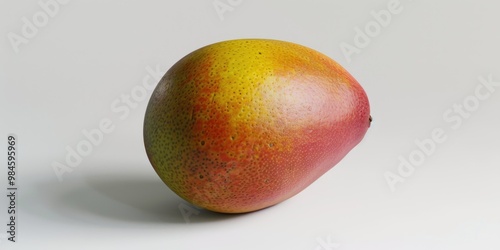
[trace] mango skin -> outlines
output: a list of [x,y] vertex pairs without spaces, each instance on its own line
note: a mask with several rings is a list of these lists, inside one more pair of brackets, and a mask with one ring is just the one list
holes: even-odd
[[254,211],[271,206],[290,198],[304,189],[339,162],[348,152],[362,140],[371,122],[369,103],[364,90],[352,76],[335,61],[316,51],[297,44],[276,40],[254,39],[242,39],[221,42],[206,46],[187,55],[169,69],[156,87],[148,104],[144,122],[144,141],[147,154],[154,169],[167,186],[182,198],[199,207],[222,213],[241,213]]

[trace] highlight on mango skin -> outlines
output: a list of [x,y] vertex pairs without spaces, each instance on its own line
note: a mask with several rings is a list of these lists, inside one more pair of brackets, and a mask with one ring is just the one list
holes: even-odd
[[365,91],[353,77],[335,61],[316,51],[300,45],[284,41],[260,39],[241,39],[215,43],[196,50],[181,59],[169,69],[157,86],[148,104],[144,122],[144,139],[147,155],[154,169],[166,185],[182,198],[197,206],[213,211],[227,213],[239,213],[255,211],[277,204],[299,193],[335,165],[355,146],[362,140],[371,122],[369,103]]

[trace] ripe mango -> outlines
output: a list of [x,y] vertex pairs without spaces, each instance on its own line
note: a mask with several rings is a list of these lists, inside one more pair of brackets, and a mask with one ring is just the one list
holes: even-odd
[[154,169],[167,186],[184,199],[199,207],[222,213],[242,213],[263,209],[285,200],[300,192],[334,166],[355,146],[362,140],[371,122],[369,103],[365,91],[351,75],[335,61],[316,51],[300,45],[284,41],[260,39],[242,39],[221,42],[203,47],[183,57],[168,70],[155,89],[147,106],[144,123],[144,141],[147,154]]

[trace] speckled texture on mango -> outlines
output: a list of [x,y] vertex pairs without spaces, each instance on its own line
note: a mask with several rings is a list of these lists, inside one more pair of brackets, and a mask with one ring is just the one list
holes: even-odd
[[165,183],[178,195],[196,205],[214,211],[232,213],[248,212],[271,206],[300,192],[341,160],[363,137],[369,125],[369,105],[365,92],[352,76],[337,63],[320,53],[300,45],[276,40],[246,39],[228,41],[209,45],[193,52],[183,58],[168,71],[157,86],[148,105],[144,125],[144,138],[147,154],[155,170]]

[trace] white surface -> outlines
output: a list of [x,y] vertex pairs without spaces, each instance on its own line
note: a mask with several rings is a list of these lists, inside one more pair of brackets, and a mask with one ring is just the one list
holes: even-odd
[[[211,1],[73,1],[60,7],[27,43],[19,45],[17,54],[8,37],[10,31],[22,36],[23,17],[31,19],[43,10],[36,1],[1,1],[0,6],[0,98],[0,145],[5,145],[7,133],[16,133],[19,139],[18,243],[12,244],[5,239],[6,227],[0,226],[0,249],[339,249],[343,250],[376,249],[500,249],[500,129],[500,86],[487,98],[460,125],[444,120],[443,116],[449,109],[474,95],[480,76],[500,81],[500,61],[499,3],[495,1],[400,1],[401,8],[370,42],[348,61],[339,47],[344,42],[353,45],[356,26],[362,29],[375,19],[369,12],[387,9],[388,1],[235,1],[219,0],[236,5],[220,18]],[[327,54],[347,68],[364,87],[370,99],[374,121],[364,140],[343,161],[300,194],[274,207],[250,214],[230,216],[195,210],[198,214],[183,217],[180,207],[186,209],[188,205],[170,191],[155,174],[146,157],[142,141],[142,120],[149,95],[127,114],[111,109],[112,104],[124,107],[120,96],[127,95],[149,74],[146,68],[158,68],[162,73],[188,52],[217,41],[247,37],[273,38],[300,43]],[[51,165],[56,161],[64,163],[67,146],[74,148],[84,139],[82,131],[96,129],[102,119],[111,119],[114,129],[59,183]],[[430,138],[433,130],[441,128],[446,138],[402,183],[397,183],[393,193],[383,176],[389,171],[398,174],[399,156],[407,158],[419,149],[413,141]],[[1,195],[0,222],[5,226],[7,219],[6,196]],[[0,170],[0,188],[6,189],[6,169]],[[6,166],[6,148],[2,147],[1,166]]]

